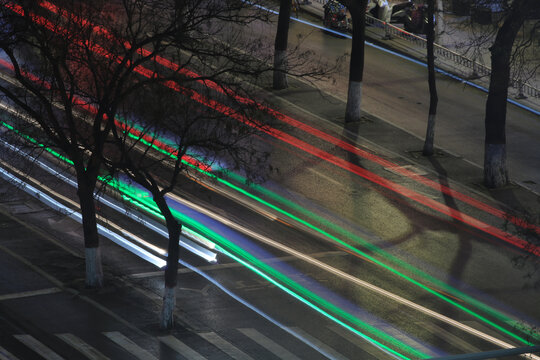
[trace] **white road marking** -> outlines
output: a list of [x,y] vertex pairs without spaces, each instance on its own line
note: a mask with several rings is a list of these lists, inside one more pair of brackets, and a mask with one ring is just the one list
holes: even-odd
[[317,175],[318,176],[323,178],[332,183],[341,187],[344,187],[344,184],[336,180],[335,179],[324,174],[319,171],[315,170],[314,168],[310,168],[307,170]]
[[23,334],[19,335],[13,335],[15,338],[30,348],[35,352],[44,358],[48,360],[64,360],[62,357],[30,335]]
[[94,360],[109,360],[109,358],[90,345],[85,342],[76,336],[72,334],[68,333],[61,334],[57,334],[55,335],[77,350],[89,359]]
[[296,360],[300,360],[299,358],[280,345],[276,343],[264,335],[260,333],[256,330],[252,328],[240,328],[239,331],[263,347],[268,350],[281,359]]
[[224,352],[232,358],[238,360],[253,360],[253,358],[246,354],[242,351],[215,333],[213,332],[207,332],[205,333],[199,333],[199,336],[203,337],[207,341],[214,345]]
[[324,343],[301,329],[296,327],[291,327],[292,330],[308,340],[309,341],[322,350],[327,354],[331,356],[333,360],[348,360],[348,358],[338,352],[329,346]]
[[0,295],[0,301],[15,299],[34,296],[44,295],[56,293],[62,291],[61,289],[56,287],[51,287],[53,288],[49,288],[37,290],[15,293]]
[[0,360],[19,360],[18,358],[13,355],[8,351],[2,347],[0,345]]
[[134,356],[138,359],[143,360],[157,360],[157,358],[147,351],[139,346],[128,338],[119,332],[104,332],[103,334],[115,343]]
[[189,360],[205,360],[207,359],[175,337],[171,335],[166,336],[158,337],[159,340],[180,354],[184,357]]

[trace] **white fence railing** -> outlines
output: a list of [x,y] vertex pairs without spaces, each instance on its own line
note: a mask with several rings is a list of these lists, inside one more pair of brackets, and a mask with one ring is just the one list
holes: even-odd
[[[490,68],[456,52],[438,44],[434,44],[434,53],[436,57],[440,57],[451,61],[458,65],[463,66],[471,70],[471,76],[476,76],[480,77],[489,76],[491,72]],[[408,32],[391,24],[389,24],[366,14],[366,25],[376,26],[384,29],[385,35],[395,36],[405,40],[421,48],[426,48],[427,40],[422,37]],[[510,86],[514,87],[518,92],[517,96],[522,98],[527,96],[540,98],[540,90],[529,84],[516,79],[510,79]],[[327,0],[315,0],[324,2]]]
[[[446,59],[457,65],[470,69],[471,73],[469,75],[472,77],[486,77],[490,75],[491,69],[487,66],[438,44],[434,44],[434,56]],[[366,14],[366,25],[378,27],[383,29],[386,36],[395,36],[405,40],[414,45],[425,49],[427,42],[425,38],[406,31],[393,25]],[[509,85],[516,89],[518,98],[531,97],[540,98],[540,90],[529,84],[512,78]],[[324,5],[328,0],[311,0]]]

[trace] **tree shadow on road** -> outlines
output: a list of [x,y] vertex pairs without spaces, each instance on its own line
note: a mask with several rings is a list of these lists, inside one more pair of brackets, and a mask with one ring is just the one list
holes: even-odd
[[[472,244],[471,234],[464,230],[464,223],[456,199],[450,194],[441,193],[445,205],[451,210],[453,217],[447,221],[436,218],[425,220],[426,213],[417,209],[399,195],[393,193],[379,186],[375,185],[370,188],[389,200],[393,207],[407,218],[411,227],[409,231],[396,238],[386,241],[388,247],[394,247],[412,240],[426,231],[448,231],[448,226],[439,222],[445,222],[452,227],[456,226],[458,230],[453,232],[456,237],[455,241],[457,245],[451,253],[444,254],[445,257],[452,256],[448,261],[449,266],[446,271],[448,284],[457,289],[464,288],[461,281],[464,277],[466,267],[471,260]],[[450,187],[447,171],[436,158],[433,156],[428,158],[438,176],[438,181],[441,186]],[[354,123],[345,125],[342,136],[347,137],[354,134],[358,139],[361,129],[361,123]],[[441,309],[442,313],[451,318],[458,315],[459,310],[448,304]],[[446,340],[433,335],[433,345],[443,349],[449,348]],[[348,151],[348,161],[354,164],[361,164],[362,158]],[[359,214],[366,210],[364,204],[357,204]],[[439,325],[449,332],[455,331],[450,325]]]

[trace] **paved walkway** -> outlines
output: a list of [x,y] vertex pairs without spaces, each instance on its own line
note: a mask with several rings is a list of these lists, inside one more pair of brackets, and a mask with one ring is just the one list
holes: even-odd
[[[476,23],[471,27],[468,17],[455,15],[445,12],[442,17],[441,34],[437,40],[438,44],[456,53],[475,60],[479,64],[490,67],[489,42],[472,45],[476,35],[486,29]],[[419,60],[425,61],[426,50],[421,41],[413,41],[393,35],[389,40],[387,34],[383,28],[376,26],[367,26],[366,35],[369,41],[375,42],[380,45],[393,49]],[[472,67],[463,65],[440,56],[436,60],[436,66],[444,70],[468,80],[485,88],[489,87],[489,76],[477,76],[478,71],[473,71]],[[540,113],[540,92],[535,96],[521,97],[521,91],[516,87],[509,89],[509,97],[519,103],[532,108]],[[538,66],[540,57],[540,32],[536,31],[534,40],[524,53],[524,57],[529,59],[530,67]],[[324,0],[313,0],[309,5],[302,5],[300,10],[322,19],[324,13],[323,6]],[[527,78],[527,83],[540,91],[540,72],[536,70],[536,76]],[[533,24],[528,22],[525,27],[529,29]],[[517,36],[528,33],[526,29]],[[299,17],[303,17],[301,11]],[[472,28],[475,33],[471,33]]]
[[[408,128],[401,129],[391,124],[385,123],[385,119],[370,115],[371,120],[369,125],[362,125],[362,135],[373,143],[379,144],[400,154],[411,154],[412,149],[421,149],[423,144],[406,131],[414,132]],[[366,33],[369,41],[404,54],[421,61],[425,61],[425,49],[413,42],[394,36],[389,40],[385,40],[385,33],[383,29],[375,26],[367,26]],[[476,84],[485,88],[489,87],[489,77],[471,78],[471,69],[447,60],[438,58],[439,67],[448,72],[470,80]],[[480,184],[482,175],[479,171],[479,165],[473,167],[468,161],[474,160],[461,152],[451,148],[453,153],[459,153],[466,157],[460,161],[467,163],[468,166],[456,168],[456,180],[466,184]],[[454,45],[458,43],[457,34],[461,34],[462,39],[469,36],[464,32],[464,28],[461,23],[465,20],[460,17],[445,13],[446,34],[443,38],[447,41],[452,40]],[[538,172],[537,167],[527,167],[531,171],[524,177],[528,181],[520,180],[519,185],[513,183],[510,187],[520,187],[525,193],[533,191],[535,199],[540,193],[540,182],[536,180]],[[516,98],[516,89],[510,89],[510,100],[528,109],[534,114],[538,114],[538,121],[540,125],[540,97]],[[540,137],[536,138],[536,131],[531,128],[525,137],[519,131],[514,134],[520,139],[522,147],[534,153],[540,152]],[[302,6],[302,10],[316,17],[322,17],[323,13],[322,2],[325,0],[313,0],[311,4]],[[328,111],[324,110],[324,116],[328,119],[340,118],[346,106],[342,102],[332,115],[328,115]],[[485,189],[479,189],[484,193],[502,199],[512,197],[501,195],[505,190],[488,191]],[[525,207],[537,213],[539,206],[536,200]],[[430,167],[432,167],[416,154],[417,159],[410,159]],[[515,128],[507,124],[507,136],[510,137]],[[519,201],[508,206],[514,208],[523,209]],[[383,134],[394,134],[397,132],[403,135],[390,138]],[[411,141],[401,141],[397,145],[394,138],[409,139]],[[437,136],[444,136],[440,128]],[[371,127],[373,131],[369,131],[363,127]],[[335,104],[325,105],[332,108]],[[523,143],[526,138],[531,142]],[[376,130],[379,125],[382,132]],[[476,161],[477,165],[482,163]],[[422,137],[423,134],[417,136]]]

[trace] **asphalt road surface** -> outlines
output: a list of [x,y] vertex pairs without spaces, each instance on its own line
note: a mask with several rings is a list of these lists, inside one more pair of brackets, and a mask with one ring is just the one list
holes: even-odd
[[[38,230],[22,232],[14,219],[4,214],[5,231],[2,240],[1,347],[22,359],[38,354],[47,359],[76,358],[85,346],[71,335],[75,335],[103,354],[93,358],[245,358],[267,359],[324,358],[354,359],[415,358],[483,351],[526,344],[529,334],[518,327],[537,327],[540,317],[538,289],[511,260],[527,253],[510,243],[513,235],[504,231],[505,219],[479,208],[479,203],[495,208],[500,205],[445,176],[447,157],[433,159],[432,165],[439,173],[413,169],[417,176],[406,176],[399,170],[411,165],[400,155],[372,144],[335,125],[341,114],[330,97],[320,97],[302,83],[294,83],[288,96],[267,97],[282,112],[324,134],[289,125],[281,138],[261,134],[260,142],[271,151],[271,164],[280,169],[262,187],[248,186],[232,176],[228,181],[250,192],[249,196],[224,183],[217,184],[201,175],[197,182],[185,182],[170,199],[176,207],[211,231],[208,236],[220,245],[216,263],[210,264],[183,250],[184,267],[179,271],[178,306],[179,329],[167,335],[155,329],[162,285],[162,271],[104,239],[102,252],[112,286],[95,294],[82,291],[81,229],[71,220],[55,213],[3,183],[3,207]],[[425,94],[426,86],[421,67],[369,50],[366,68],[381,65],[378,71],[366,72],[365,109],[397,125],[394,135],[405,137],[398,127],[421,126],[428,110],[417,94]],[[453,98],[440,106],[440,124],[481,124],[481,94],[451,81],[442,80],[440,98]],[[103,205],[103,225],[129,231],[161,248],[166,241],[140,224]],[[75,191],[33,163],[34,185],[72,208]],[[316,31],[305,40],[317,54],[329,56],[346,51],[348,42]],[[479,134],[469,128],[447,137],[461,150],[476,154]],[[18,169],[28,169],[8,151],[3,151],[4,160]],[[418,181],[418,175],[439,185],[434,188]],[[466,202],[459,194],[473,195],[477,202]],[[76,289],[96,303],[87,301],[69,289]],[[345,85],[338,85],[332,92],[339,96]],[[39,346],[33,339],[47,345],[52,353]],[[440,191],[448,185],[453,192]]]

